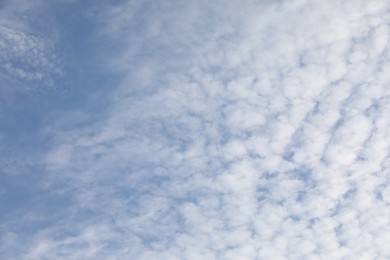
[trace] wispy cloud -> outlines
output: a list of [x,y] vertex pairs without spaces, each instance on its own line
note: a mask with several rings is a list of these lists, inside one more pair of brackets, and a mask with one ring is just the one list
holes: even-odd
[[[30,21],[23,17],[27,15],[34,16],[32,10],[36,10],[40,6],[39,1],[32,3],[28,3],[24,1],[5,2],[1,11],[0,26],[0,35],[1,57],[0,62],[2,69],[1,78],[3,86],[10,85],[15,86],[18,81],[29,84],[17,84],[21,87],[23,86],[32,89],[38,85],[43,86],[53,85],[52,75],[58,75],[60,72],[52,46],[53,42],[42,33],[38,33],[29,24]],[[4,94],[4,89],[1,94]]]
[[60,71],[55,67],[53,54],[51,54],[43,40],[36,37],[14,29],[3,26],[0,28],[1,62],[3,74],[2,79],[7,79],[12,82],[12,80],[20,80],[30,82],[41,82],[50,75],[54,73],[58,73]]

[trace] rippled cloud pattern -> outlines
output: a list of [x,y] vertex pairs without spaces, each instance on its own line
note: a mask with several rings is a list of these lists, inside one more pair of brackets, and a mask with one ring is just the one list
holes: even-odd
[[268,1],[264,0],[168,1],[131,0],[115,1],[39,1],[35,4],[21,0],[13,2],[6,1],[0,13],[0,98],[5,101],[0,107],[0,204],[4,214],[0,218],[0,259],[200,259],[390,259],[390,26],[390,2],[383,0],[324,1],[316,0]]

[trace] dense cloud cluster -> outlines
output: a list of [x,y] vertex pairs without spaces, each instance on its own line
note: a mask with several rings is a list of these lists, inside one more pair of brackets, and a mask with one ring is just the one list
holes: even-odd
[[[64,199],[61,206],[53,207],[58,213],[45,225],[35,211],[20,218],[31,225],[41,224],[23,237],[20,220],[8,221],[17,226],[14,230],[1,226],[3,232],[0,255],[25,259],[332,259],[389,259],[390,223],[389,151],[390,147],[390,56],[389,39],[390,5],[385,1],[214,1],[131,1],[101,6],[88,15],[101,27],[95,37],[107,46],[112,42],[116,48],[102,55],[107,71],[121,71],[123,79],[110,96],[110,105],[97,117],[93,111],[68,112],[46,126],[45,135],[50,136],[50,147],[42,158],[44,169],[43,187],[53,196]],[[21,241],[30,241],[25,248],[20,246]]]

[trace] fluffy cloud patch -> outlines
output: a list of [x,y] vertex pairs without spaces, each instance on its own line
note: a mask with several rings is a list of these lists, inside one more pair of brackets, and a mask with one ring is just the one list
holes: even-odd
[[[120,70],[124,79],[114,90],[109,107],[93,122],[88,121],[89,111],[85,113],[85,123],[72,124],[72,114],[48,126],[46,134],[52,137],[50,148],[42,160],[45,168],[44,187],[57,196],[68,197],[70,203],[56,209],[65,215],[29,234],[31,241],[22,253],[15,251],[11,254],[29,259],[266,259],[373,259],[390,257],[385,241],[389,241],[389,127],[390,109],[387,71],[389,54],[387,31],[389,5],[384,1],[325,2],[321,1],[299,1],[270,3],[266,1],[192,2],[188,5],[174,1],[159,3],[144,1],[126,1],[94,11],[102,28],[96,37],[107,37],[119,47],[106,55],[108,70]],[[14,235],[2,236],[9,243],[16,239]],[[1,248],[5,255],[13,250]]]

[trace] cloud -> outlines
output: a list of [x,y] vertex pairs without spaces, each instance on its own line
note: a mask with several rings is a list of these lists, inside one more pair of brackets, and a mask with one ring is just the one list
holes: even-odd
[[2,27],[0,31],[2,38],[1,44],[2,48],[2,65],[4,73],[10,78],[16,78],[21,80],[34,81],[41,81],[44,77],[46,70],[52,71],[54,66],[48,59],[49,54],[46,53],[44,42],[33,36],[24,34],[23,32],[19,32],[7,27]]
[[[41,184],[53,196],[66,197],[71,202],[54,208],[62,215],[28,234],[29,242],[23,252],[11,248],[0,251],[27,259],[298,259],[308,258],[363,259],[390,258],[385,241],[389,240],[389,196],[388,191],[390,94],[386,69],[388,65],[387,17],[389,6],[385,1],[324,2],[320,1],[266,2],[246,1],[214,2],[198,1],[185,4],[174,1],[159,3],[144,1],[125,1],[117,4],[97,7],[92,15],[101,27],[95,39],[105,38],[103,47],[111,43],[118,47],[102,54],[108,70],[122,72],[123,79],[110,96],[110,105],[98,118],[93,111],[65,115],[46,127],[47,135],[51,137],[50,148],[42,160],[45,177]],[[15,235],[4,236],[3,240],[12,242]]]
[[1,69],[0,76],[0,81],[3,86],[0,95],[3,105],[11,103],[12,95],[19,92],[40,92],[55,87],[55,79],[62,74],[54,49],[54,40],[36,29],[37,25],[35,16],[40,15],[38,11],[41,6],[40,0],[33,3],[29,3],[25,1],[6,1],[2,6],[0,22],[0,65]]

